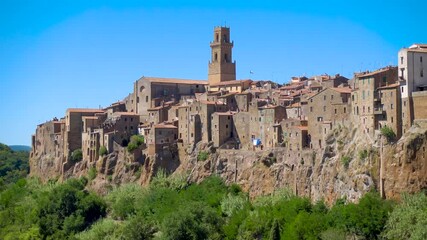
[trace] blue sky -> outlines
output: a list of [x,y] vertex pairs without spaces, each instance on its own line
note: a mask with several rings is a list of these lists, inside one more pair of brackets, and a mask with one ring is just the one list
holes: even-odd
[[415,43],[427,42],[426,22],[427,16],[423,11],[427,5],[426,1],[307,1],[143,1],[39,1],[1,0],[0,5],[0,143],[30,145],[30,137],[37,125],[55,117],[62,117],[68,107],[104,107],[115,101],[123,99],[132,89],[132,83],[142,76],[152,76],[197,79],[207,79],[207,65],[210,58],[209,42],[213,37],[213,26],[224,25],[231,27],[231,38],[235,44],[233,56],[237,63],[237,78],[269,79],[281,83],[287,82],[291,76],[341,73],[350,79],[355,71],[376,69],[383,66],[397,64],[397,50]]

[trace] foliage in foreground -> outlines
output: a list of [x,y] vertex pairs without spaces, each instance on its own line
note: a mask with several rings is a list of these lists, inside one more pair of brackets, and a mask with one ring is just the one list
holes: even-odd
[[311,203],[309,199],[295,196],[287,189],[282,189],[269,196],[259,197],[251,201],[247,195],[235,184],[228,186],[218,177],[210,177],[198,184],[188,184],[186,175],[167,176],[164,171],[160,171],[148,188],[135,184],[126,184],[112,189],[106,196],[100,197],[85,190],[86,179],[72,179],[62,183],[41,184],[33,179],[19,180],[0,193],[0,239],[149,239],[350,239],[426,239],[427,197],[421,193],[413,196],[405,195],[401,204],[396,205],[390,201],[381,199],[376,192],[367,193],[358,204],[350,203],[340,200],[329,209],[323,202]]

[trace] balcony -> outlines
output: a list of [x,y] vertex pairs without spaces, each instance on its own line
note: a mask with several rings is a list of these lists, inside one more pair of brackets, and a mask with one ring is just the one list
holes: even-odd
[[374,108],[374,115],[381,115],[385,113],[385,110],[381,107],[377,107],[379,108]]

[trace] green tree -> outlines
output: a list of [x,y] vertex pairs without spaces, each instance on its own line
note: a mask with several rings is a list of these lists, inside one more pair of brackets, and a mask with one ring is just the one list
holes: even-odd
[[414,195],[404,194],[402,197],[402,203],[397,206],[390,215],[385,228],[383,235],[386,239],[408,239],[412,240],[419,239],[427,239],[427,196],[423,193],[419,193]]
[[73,151],[71,155],[71,161],[75,163],[80,162],[83,158],[83,154],[81,149],[77,149]]

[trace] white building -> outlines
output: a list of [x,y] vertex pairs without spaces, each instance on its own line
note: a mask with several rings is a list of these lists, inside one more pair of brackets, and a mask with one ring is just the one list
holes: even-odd
[[398,56],[399,79],[404,82],[402,86],[401,91],[403,88],[402,95],[401,93],[402,98],[408,98],[408,96],[412,96],[412,92],[419,91],[427,90],[427,72],[423,71],[427,68],[427,44],[414,44],[408,48],[404,48],[399,51]]
[[427,44],[414,44],[408,48],[401,49],[398,54],[398,66],[401,96],[403,126],[403,134],[411,126],[414,119],[414,102],[416,97],[418,101],[419,96],[427,94]]

